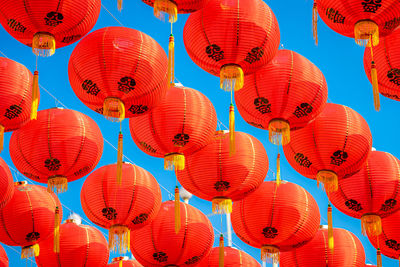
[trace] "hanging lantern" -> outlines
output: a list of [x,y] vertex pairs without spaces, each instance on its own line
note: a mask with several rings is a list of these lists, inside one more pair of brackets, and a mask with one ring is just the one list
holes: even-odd
[[134,256],[142,265],[147,266],[159,267],[163,266],[194,266],[210,253],[214,239],[214,234],[212,225],[208,218],[197,209],[190,205],[180,202],[181,218],[182,227],[178,233],[175,232],[174,209],[174,201],[166,201],[161,204],[160,211],[154,220],[148,225],[138,230],[132,231],[131,246],[131,251]]
[[169,89],[164,100],[148,114],[130,119],[130,129],[133,140],[140,149],[151,156],[160,157],[164,157],[164,167],[167,169],[175,169],[180,170],[184,169],[185,163],[185,155],[189,155],[207,144],[211,140],[217,126],[217,118],[215,110],[209,99],[200,92],[193,89],[179,86],[174,86]]
[[232,209],[232,201],[240,200],[253,191],[264,181],[268,171],[268,158],[262,143],[252,136],[248,134],[240,132],[236,132],[236,138],[237,150],[234,156],[229,156],[229,132],[217,131],[213,139],[209,144],[186,157],[186,168],[182,171],[177,171],[177,177],[182,186],[198,197],[212,202],[213,211],[216,213],[231,213]]
[[334,228],[333,232],[335,243],[334,251],[327,249],[328,245],[328,231],[327,226],[321,226],[321,227],[312,240],[303,246],[288,252],[281,253],[280,267],[287,267],[317,266],[336,267],[343,266],[361,267],[365,267],[365,254],[363,246],[359,239],[352,233],[344,229]]
[[9,267],[9,262],[8,257],[3,247],[0,244],[0,267]]
[[88,267],[103,267],[107,266],[109,255],[108,245],[106,239],[100,231],[93,227],[79,224],[74,219],[68,219],[65,223],[60,226],[60,253],[53,253],[53,238],[49,238],[40,243],[40,255],[36,258],[36,262],[39,267],[87,266]]
[[[255,259],[245,252],[237,249],[229,247],[224,247],[224,267],[261,267],[259,263]],[[196,266],[201,267],[219,267],[219,247],[213,247],[208,257],[203,260]]]
[[178,13],[183,14],[188,13],[192,13],[202,8],[207,0],[141,0],[146,4],[154,8],[154,16],[160,19],[164,19],[164,15],[168,15],[168,21],[172,23],[176,22],[177,20]]
[[5,161],[1,158],[0,159],[0,208],[3,208],[11,199],[14,193],[14,189],[13,178],[9,168]]
[[[390,35],[384,38],[382,38],[378,46],[373,47],[374,60],[376,64],[377,78],[378,83],[379,81],[379,90],[380,94],[393,100],[400,101],[400,52],[398,48],[400,45],[400,30],[397,30]],[[364,58],[364,68],[369,80],[372,82],[371,75],[371,54],[369,49],[365,49]],[[398,18],[396,24],[392,25],[400,25],[400,18]]]
[[371,62],[370,62],[373,88],[375,109],[379,110],[380,106],[379,99],[379,93],[376,66],[373,56],[373,47],[379,44],[380,37],[384,37],[392,33],[400,24],[400,2],[397,0],[387,0],[383,1],[379,0],[346,0],[342,1],[330,0],[314,0],[313,18],[314,37],[318,43],[317,30],[318,13],[326,25],[336,32],[347,37],[354,38],[357,44],[370,47]]
[[258,128],[269,130],[269,137],[271,142],[278,145],[287,145],[290,141],[290,130],[301,129],[321,113],[327,100],[328,89],[325,79],[321,71],[312,63],[307,59],[298,53],[288,50],[279,50],[274,59],[255,73],[245,77],[245,83],[243,89],[235,94],[235,100],[240,114],[248,123]]
[[338,179],[344,178],[350,176],[360,170],[367,159],[372,147],[372,136],[368,125],[361,115],[350,108],[342,105],[328,103],[322,113],[312,122],[302,129],[291,132],[291,142],[287,145],[283,147],[286,159],[295,170],[302,175],[309,178],[316,179],[318,183],[323,183],[326,191],[328,194],[337,190],[338,186]]
[[129,260],[129,258],[125,256],[123,257],[121,257],[113,258],[111,263],[106,266],[108,267],[144,267],[138,261],[134,260]]
[[159,186],[155,178],[147,171],[137,166],[127,163],[123,163],[122,168],[122,176],[121,185],[118,184],[116,177],[117,164],[106,165],[98,169],[88,176],[82,187],[81,194],[81,199],[82,207],[87,217],[95,224],[104,228],[109,229],[109,249],[123,253],[129,250],[130,229],[135,230],[141,228],[151,222],[158,212],[160,207],[162,198]]
[[368,159],[359,172],[345,179],[340,179],[338,183],[338,191],[329,194],[329,198],[333,205],[342,212],[352,217],[361,219],[363,234],[368,233],[368,235],[379,235],[381,232],[381,218],[385,217],[399,210],[400,197],[397,193],[400,183],[400,161],[389,153],[376,151],[371,151]]
[[18,129],[30,120],[32,108],[32,87],[33,77],[30,71],[23,65],[7,58],[0,57],[0,114],[2,114],[0,121],[0,152],[3,148],[3,140],[4,132],[14,131],[14,130]]
[[48,190],[55,190],[57,193],[67,191],[67,183],[83,177],[92,171],[99,161],[101,157],[103,149],[103,140],[101,132],[96,123],[89,117],[77,111],[58,108],[50,109],[39,111],[37,120],[29,122],[22,128],[12,134],[10,142],[10,155],[13,162],[17,169],[28,178],[39,182],[48,184]]
[[303,188],[295,184],[282,181],[278,187],[275,181],[264,182],[254,193],[239,201],[233,203],[233,211],[231,215],[233,229],[239,238],[248,245],[261,249],[261,260],[271,259],[275,264],[279,262],[279,253],[291,250],[300,247],[312,239],[318,230],[320,219],[319,208],[313,197]]
[[[31,185],[24,182],[16,182],[14,194],[12,198],[6,206],[0,210],[0,236],[0,242],[10,246],[22,246],[21,258],[28,258],[39,255],[39,242],[48,238],[54,233],[54,226],[60,222],[62,217],[62,211],[61,204],[54,193],[48,193],[44,187],[36,185]],[[55,216],[56,208],[59,212],[59,216]]]

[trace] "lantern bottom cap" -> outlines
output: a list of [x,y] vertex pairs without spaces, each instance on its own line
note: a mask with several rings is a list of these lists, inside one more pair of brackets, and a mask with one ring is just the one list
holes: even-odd
[[269,134],[269,138],[270,142],[276,145],[287,145],[290,141],[290,124],[286,120],[280,119],[274,119],[269,122],[268,128]]
[[185,157],[183,154],[177,153],[171,153],[164,156],[164,169],[169,170],[183,170],[185,167]]
[[364,214],[361,218],[361,222],[363,236],[364,235],[368,234],[370,236],[377,236],[381,234],[382,232],[382,227],[381,218],[379,215],[373,214]]
[[226,91],[237,91],[239,90],[243,87],[244,83],[244,73],[242,69],[239,65],[233,64],[227,64],[223,66],[222,66],[220,70],[220,88]]
[[130,231],[128,227],[127,226],[119,225],[114,225],[110,227],[109,232],[109,248],[111,251],[115,251],[119,253],[123,254],[130,250]]
[[338,190],[338,177],[336,173],[332,171],[328,170],[320,170],[317,174],[317,176],[316,176],[318,187],[320,183],[323,183],[324,187],[326,193],[334,192]]
[[230,198],[222,197],[217,197],[212,199],[212,209],[213,213],[220,214],[228,214],[232,213],[232,201]]
[[46,57],[52,56],[55,52],[56,48],[56,43],[55,38],[52,34],[45,32],[39,32],[34,34],[32,41],[32,51],[35,55],[39,56]]
[[269,245],[263,245],[261,248],[261,260],[264,261],[271,263],[271,262],[275,264],[279,264],[279,259],[280,257],[279,252],[279,248],[275,247],[277,246]]
[[58,194],[58,193],[62,193],[67,191],[68,187],[68,181],[66,177],[62,176],[55,176],[53,177],[49,177],[47,183],[48,185],[47,190],[49,193],[54,192]]
[[374,21],[370,20],[361,20],[356,23],[354,27],[354,35],[355,41],[358,45],[362,46],[366,46],[370,47],[371,45],[371,40],[372,42],[372,46],[377,46],[379,43],[379,28],[377,24]]
[[22,247],[21,254],[21,258],[24,259],[35,257],[39,256],[40,250],[40,248],[38,244],[35,244],[33,245]]
[[122,100],[116,97],[108,97],[104,100],[103,105],[103,115],[106,119],[111,121],[114,122],[119,122],[125,119],[125,106]]

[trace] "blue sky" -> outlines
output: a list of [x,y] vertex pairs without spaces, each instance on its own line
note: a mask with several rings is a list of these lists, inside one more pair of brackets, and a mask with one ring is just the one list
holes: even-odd
[[[398,114],[400,103],[381,96],[381,112],[375,112],[373,106],[372,89],[363,69],[363,56],[364,48],[357,46],[352,39],[341,36],[328,28],[319,19],[319,45],[315,47],[312,35],[312,0],[266,1],[277,17],[281,33],[281,46],[302,54],[320,68],[327,80],[329,92],[329,102],[347,105],[361,114],[369,124],[373,138],[373,145],[377,150],[386,151],[399,158],[400,145],[397,139],[400,128]],[[108,121],[82,104],[73,92],[69,84],[67,68],[69,57],[76,44],[57,50],[55,56],[39,59],[40,84],[67,107],[87,114],[97,122],[102,131],[104,137],[116,147],[119,125]],[[177,79],[184,85],[198,90],[205,94],[214,104],[219,119],[224,125],[228,125],[229,94],[219,89],[219,78],[212,76],[201,69],[191,61],[185,50],[182,38],[182,32],[187,15],[180,15],[174,26],[175,44],[175,71]],[[167,51],[170,24],[161,22],[154,17],[152,8],[137,0],[125,0],[122,14],[117,11],[116,0],[103,0],[103,7],[98,21],[93,30],[108,26],[119,26],[118,22],[106,11],[105,7],[125,26],[142,31],[151,36]],[[123,123],[123,130],[125,134],[124,147],[124,154],[136,164],[150,171],[162,186],[171,192],[176,184],[173,172],[163,170],[163,159],[153,158],[140,151],[131,140],[127,119]],[[4,29],[0,27],[0,51],[10,58],[23,64],[33,71],[35,62],[31,49],[14,40]],[[281,173],[284,179],[301,185],[313,195],[319,205],[322,218],[321,223],[325,224],[327,200],[324,192],[316,186],[316,182],[303,177],[295,172],[282,157]],[[344,228],[356,234],[363,244],[366,253],[367,263],[376,263],[375,250],[366,237],[362,236],[360,222],[341,213],[334,208],[334,227]],[[275,171],[276,147],[268,142],[268,132],[253,127],[244,122],[237,112],[236,129],[253,135],[263,143],[269,156],[271,169]],[[60,199],[63,204],[86,219],[80,204],[80,190],[84,179],[69,183],[68,192],[61,194]],[[98,166],[116,162],[117,152],[105,142],[103,156]],[[42,89],[39,110],[62,105]],[[259,260],[260,256],[259,250],[246,245],[233,235],[235,245]],[[27,262],[19,260],[20,255],[7,246],[5,248],[10,259],[10,266],[26,266]],[[206,214],[211,214],[211,204],[193,196],[191,204],[200,209]],[[7,149],[10,133],[5,134],[5,148],[1,155],[10,166],[14,168]],[[221,230],[219,216],[208,216],[216,229]],[[383,256],[383,266],[396,266],[398,262]],[[163,200],[167,200],[172,197],[162,188]],[[13,171],[14,179],[25,180],[23,176]],[[266,180],[273,180],[273,175],[270,171]],[[70,212],[64,207],[64,220]],[[19,252],[21,248],[15,248]],[[225,226],[222,231],[226,232]]]

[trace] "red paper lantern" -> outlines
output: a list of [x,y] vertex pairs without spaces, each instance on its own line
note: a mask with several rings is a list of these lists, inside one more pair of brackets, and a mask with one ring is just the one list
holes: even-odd
[[3,247],[0,244],[0,267],[9,267],[9,262],[8,257]]
[[77,224],[74,220],[70,219],[60,226],[60,252],[56,254],[53,251],[53,238],[50,238],[40,243],[40,255],[36,258],[36,262],[39,267],[55,267],[72,266],[101,267],[107,266],[109,256],[109,252],[107,242],[105,238],[101,232],[95,228],[90,226],[82,225]]
[[344,229],[334,228],[333,233],[335,244],[333,253],[328,247],[328,231],[327,227],[322,227],[317,233],[313,239],[308,243],[301,247],[288,252],[281,253],[280,258],[280,266],[283,267],[317,266],[336,267],[340,266],[365,267],[365,254],[363,246],[359,239],[352,233]]
[[77,41],[92,29],[96,22],[100,12],[101,4],[101,0],[82,0],[78,1],[72,0],[27,0],[23,1],[3,1],[0,5],[0,22],[8,33],[23,44],[32,47],[34,54],[42,56],[50,56],[54,53],[56,48],[64,47]]
[[146,4],[154,8],[154,15],[158,18],[162,19],[164,15],[163,13],[168,14],[170,22],[175,22],[177,19],[177,13],[192,13],[202,8],[207,0],[141,0]]
[[[379,90],[380,94],[386,97],[390,98],[394,100],[400,101],[400,52],[398,48],[400,45],[400,30],[396,30],[393,34],[381,39],[380,44],[377,46],[373,47],[374,60],[376,64],[377,76],[379,84]],[[371,64],[370,64],[372,60],[371,56],[370,49],[366,48],[364,55],[364,68],[369,80],[372,82],[371,73]],[[398,18],[398,23],[400,23],[400,18]]]
[[279,261],[279,252],[285,252],[300,247],[312,239],[318,230],[320,220],[320,216],[318,206],[313,197],[303,188],[295,184],[287,182],[282,182],[278,187],[275,181],[265,182],[253,193],[242,200],[238,201],[233,204],[233,211],[231,215],[233,229],[239,238],[244,242],[254,247],[261,248],[261,259],[272,258],[275,264]]
[[119,257],[112,259],[112,263],[111,263],[106,266],[111,267],[144,267],[138,261],[134,260],[129,260],[129,258],[127,257]]
[[96,123],[89,117],[77,111],[57,108],[39,111],[37,120],[29,122],[22,128],[12,134],[10,142],[10,155],[13,162],[17,169],[28,178],[39,182],[48,184],[48,189],[54,189],[58,192],[64,192],[67,188],[67,181],[71,182],[85,176],[92,171],[99,161],[101,157],[103,149],[103,140],[101,132]]
[[326,82],[322,73],[316,66],[303,56],[295,52],[288,50],[279,50],[274,59],[268,64],[255,73],[245,77],[245,83],[243,89],[235,94],[235,100],[240,114],[248,123],[258,128],[269,130],[270,142],[277,144],[286,144],[290,142],[290,130],[296,130],[305,126],[322,112],[326,102],[328,91]]
[[206,145],[211,139],[217,126],[217,118],[215,110],[212,104],[208,98],[200,92],[190,88],[174,86],[169,89],[164,100],[148,114],[130,119],[130,128],[132,137],[137,146],[143,151],[151,156],[160,157],[164,157],[165,168],[172,169],[174,165],[177,170],[184,170],[185,163],[185,159],[184,155],[189,155]]
[[235,155],[229,156],[229,133],[218,131],[214,136],[213,140],[206,146],[190,155],[186,159],[187,161],[185,170],[176,172],[178,180],[185,189],[197,196],[213,203],[213,211],[221,213],[230,213],[232,209],[232,201],[240,200],[253,191],[264,181],[268,171],[268,158],[262,143],[252,136],[241,132],[236,132],[236,140],[237,150]]
[[312,122],[302,129],[291,132],[291,142],[283,147],[285,155],[287,160],[294,169],[302,175],[313,179],[317,179],[318,183],[324,183],[325,190],[329,193],[337,190],[338,186],[338,179],[347,177],[359,171],[367,159],[372,147],[372,136],[368,125],[361,115],[352,109],[343,105],[328,103],[322,113]]
[[174,209],[174,201],[167,201],[162,203],[160,211],[154,220],[148,225],[138,230],[132,231],[131,246],[131,250],[135,258],[142,264],[147,267],[168,266],[193,266],[204,258],[207,257],[212,247],[214,238],[213,228],[208,218],[196,208],[187,204],[180,202],[181,218],[180,216],[182,227],[178,233],[175,232]]
[[124,119],[144,114],[148,112],[163,99],[167,88],[167,57],[161,46],[151,37],[139,31],[123,27],[107,27],[95,31],[84,38],[76,47],[70,57],[68,69],[71,86],[80,100],[91,109],[110,118]]
[[[259,263],[252,257],[248,254],[243,251],[239,250],[235,248],[228,247],[224,247],[224,267],[261,267]],[[210,255],[206,258],[200,262],[201,263],[195,266],[202,267],[219,267],[219,255],[220,251],[219,247],[214,247],[211,251]]]
[[14,193],[14,189],[13,178],[9,168],[5,161],[1,158],[0,159],[0,208],[3,208],[9,202],[12,197]]
[[400,197],[397,192],[400,185],[400,161],[392,155],[386,152],[372,151],[368,159],[359,172],[345,179],[338,180],[338,190],[329,194],[329,198],[333,205],[342,212],[352,217],[361,219],[363,233],[368,232],[369,235],[379,235],[381,232],[381,218],[385,217],[399,210]]
[[160,207],[162,198],[159,186],[155,178],[147,171],[135,165],[124,163],[122,166],[122,178],[120,186],[116,180],[117,170],[117,164],[106,165],[98,169],[88,176],[82,187],[81,194],[81,199],[82,207],[86,215],[93,223],[109,230],[109,245],[111,249],[117,248],[120,252],[125,253],[129,248],[130,229],[135,230],[141,228],[151,222],[158,212]]
[[[16,182],[15,189],[13,197],[5,207],[0,210],[0,223],[2,226],[0,229],[0,242],[10,246],[21,246],[22,250],[21,254],[22,258],[27,258],[39,255],[39,242],[48,238],[54,233],[55,225],[61,221],[62,213],[61,204],[54,193],[48,193],[44,187],[36,185],[31,185],[24,182]],[[59,212],[59,216],[55,216],[56,208]]]

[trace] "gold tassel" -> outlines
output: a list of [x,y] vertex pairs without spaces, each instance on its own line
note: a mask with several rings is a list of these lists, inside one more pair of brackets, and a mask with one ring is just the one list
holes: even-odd
[[34,73],[32,87],[32,99],[31,108],[31,112],[30,116],[31,120],[36,120],[37,118],[37,114],[39,102],[39,84],[38,79],[39,79],[38,75],[38,71],[36,70]]
[[314,0],[313,9],[312,21],[313,25],[313,37],[315,41],[315,44],[318,45],[318,33],[317,29],[318,19],[318,9],[317,5],[316,0]]
[[55,213],[54,230],[54,247],[53,249],[54,253],[59,253],[60,251],[60,214],[59,207],[56,207]]
[[174,37],[172,33],[169,38],[168,61],[168,73],[167,71],[168,83],[171,86],[175,85],[174,84],[174,79],[175,81],[174,74]]
[[223,234],[220,235],[219,248],[219,267],[224,267],[224,239]]
[[379,236],[382,232],[382,225],[380,216],[372,214],[364,214],[361,218],[362,234],[364,235],[375,236]]
[[[370,20],[363,20],[356,23],[354,29],[355,42],[359,45],[362,46],[371,46],[369,45],[377,46],[379,43],[379,29],[378,25],[374,22]],[[371,43],[370,39],[372,39]]]
[[229,113],[229,137],[230,139],[229,152],[230,157],[236,153],[235,140],[235,122],[234,105],[232,104],[230,104]]
[[161,20],[164,20],[164,13],[168,14],[170,23],[173,23],[177,21],[177,17],[178,11],[177,6],[174,2],[167,0],[155,0],[154,3],[154,16]]
[[56,42],[54,36],[52,35],[53,34],[40,32],[41,33],[38,33],[34,34],[32,42],[32,50],[34,54],[38,56],[47,57],[51,56],[55,53],[56,47]]
[[261,249],[261,260],[264,261],[271,263],[271,261],[275,264],[279,264],[279,250],[277,247],[273,246],[262,246]]
[[0,153],[3,149],[4,145],[4,133],[5,127],[1,125],[0,126]]
[[380,109],[380,103],[379,90],[377,72],[376,65],[373,60],[371,63],[371,78],[373,90],[374,103],[375,109],[377,111],[381,110]]
[[124,104],[119,98],[109,97],[104,100],[103,107],[103,116],[105,116],[107,120],[114,121],[119,121],[121,122],[125,117],[125,108]]
[[164,156],[164,169],[169,170],[178,170],[183,170],[185,167],[185,158],[183,154],[175,153],[171,153]]
[[285,145],[289,143],[290,141],[290,127],[289,123],[283,120],[278,119],[274,119],[269,122],[268,128],[269,134],[269,138],[270,142],[276,145]]
[[47,183],[48,185],[47,190],[49,193],[54,192],[58,194],[58,193],[62,193],[67,191],[68,187],[68,181],[66,177],[60,176],[52,176],[54,177],[49,177]]
[[117,184],[120,185],[122,180],[122,173],[123,155],[123,135],[121,131],[119,132],[118,141],[118,147],[117,164]]
[[39,244],[34,244],[34,245],[22,247],[21,256],[22,259],[25,259],[34,257],[38,257],[40,252],[40,249]]
[[332,253],[333,253],[334,247],[333,228],[333,223],[332,212],[332,208],[330,204],[328,206],[327,216],[328,222],[328,246]]
[[318,172],[316,177],[318,186],[321,184],[319,183],[323,183],[325,191],[328,194],[332,192],[334,192],[338,190],[338,178],[336,174],[336,173],[327,170],[323,170]]
[[230,214],[232,211],[232,200],[228,198],[222,197],[216,197],[212,199],[212,209],[213,213],[218,214]]
[[118,9],[121,13],[122,7],[123,0],[118,0],[117,3],[117,4]]
[[382,258],[380,248],[378,248],[377,251],[377,267],[382,267]]
[[179,190],[178,186],[176,186],[175,191],[175,200],[174,204],[175,222],[175,233],[178,234],[181,228],[181,222],[180,207],[180,203]]
[[223,90],[228,91],[232,91],[232,90],[236,91],[240,90],[243,86],[244,82],[244,74],[242,69],[239,65],[235,65],[229,64],[231,65],[225,65],[221,67],[220,74],[220,86]]
[[123,267],[123,260],[120,260],[119,263],[119,267]]
[[109,248],[111,251],[123,254],[130,250],[130,231],[128,227],[120,225],[114,225],[110,227],[109,232]]
[[278,187],[280,184],[281,179],[280,170],[280,153],[278,153],[277,158],[277,168],[276,179],[276,183]]

